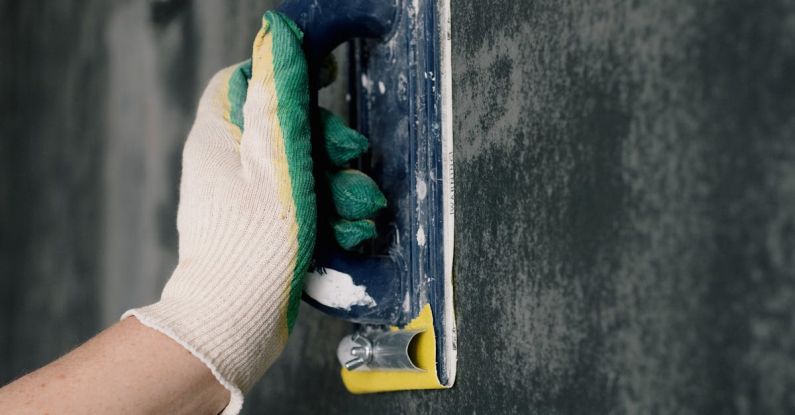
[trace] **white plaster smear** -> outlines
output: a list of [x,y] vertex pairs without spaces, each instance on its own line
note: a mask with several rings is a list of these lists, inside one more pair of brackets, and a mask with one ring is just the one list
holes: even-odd
[[420,200],[424,200],[427,196],[427,185],[425,181],[421,178],[417,177],[416,181],[415,190],[417,194],[418,199]]
[[365,285],[355,285],[350,275],[330,268],[325,268],[323,274],[316,271],[307,273],[304,290],[311,297],[325,306],[347,310],[350,310],[353,305],[373,307],[377,305],[374,299],[367,294]]
[[426,237],[423,226],[420,226],[416,234],[416,239],[419,246],[425,246],[426,242]]
[[366,89],[368,93],[372,93],[371,92],[373,86],[373,82],[367,75],[363,73],[361,76],[361,85]]

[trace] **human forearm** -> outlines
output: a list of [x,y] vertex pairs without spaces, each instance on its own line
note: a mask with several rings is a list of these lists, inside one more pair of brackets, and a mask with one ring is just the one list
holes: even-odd
[[135,318],[127,318],[106,330],[58,360],[0,389],[0,407],[4,413],[25,414],[85,414],[90,413],[145,414],[163,413],[176,414],[219,414],[229,401],[229,392],[215,378],[207,367],[189,352],[168,337],[139,323]]

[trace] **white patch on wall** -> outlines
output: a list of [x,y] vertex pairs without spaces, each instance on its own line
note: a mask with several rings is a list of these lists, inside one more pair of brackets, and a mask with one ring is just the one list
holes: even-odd
[[426,237],[423,226],[420,226],[417,231],[416,235],[416,239],[419,246],[424,246],[426,242]]
[[377,305],[375,300],[367,294],[366,290],[367,286],[354,284],[352,277],[348,274],[329,268],[325,268],[322,274],[316,271],[310,272],[306,275],[304,291],[311,297],[323,305],[334,308],[350,310],[353,305],[373,307]]

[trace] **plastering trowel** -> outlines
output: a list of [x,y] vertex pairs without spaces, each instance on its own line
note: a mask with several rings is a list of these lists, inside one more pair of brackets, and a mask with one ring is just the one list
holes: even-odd
[[[314,91],[319,86],[318,73],[324,58],[339,44],[357,38],[352,45],[352,125],[370,139],[370,153],[355,166],[374,178],[388,199],[388,208],[376,218],[379,236],[352,253],[339,249],[320,229],[314,271],[307,276],[304,300],[330,315],[356,323],[353,334],[342,339],[338,347],[338,357],[342,365],[342,378],[349,391],[358,393],[451,387],[454,381],[456,365],[456,339],[452,284],[453,236],[453,190],[451,108],[449,6],[447,1],[413,0],[286,0],[278,10],[294,20],[303,31]],[[311,97],[316,106],[317,94]]]

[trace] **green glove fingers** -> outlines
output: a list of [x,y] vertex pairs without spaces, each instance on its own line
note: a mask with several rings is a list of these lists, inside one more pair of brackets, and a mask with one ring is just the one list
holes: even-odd
[[[336,210],[341,217],[331,222],[336,241],[343,249],[351,250],[365,240],[374,238],[377,234],[375,224],[370,218],[387,205],[386,198],[372,179],[360,171],[351,168],[327,173],[331,196]],[[343,119],[327,110],[320,108],[320,119],[324,133],[326,153],[333,166],[343,167],[351,160],[357,158],[369,148],[368,140],[356,130],[348,127]]]
[[321,121],[324,131],[325,141],[325,145],[329,159],[335,166],[342,166],[349,161],[359,156],[367,150],[369,146],[367,139],[357,131],[348,127],[342,118],[321,107],[320,112]]
[[358,170],[346,169],[329,174],[329,184],[334,205],[339,215],[348,220],[356,220],[370,218],[379,210],[387,206],[387,200],[374,181],[368,176]]
[[340,246],[347,250],[351,250],[359,244],[367,239],[371,239],[377,236],[375,224],[372,220],[367,219],[361,220],[351,221],[344,219],[339,219],[333,223],[333,227],[335,238]]
[[327,175],[333,203],[337,212],[342,217],[332,222],[333,233],[337,242],[343,249],[351,250],[364,241],[377,237],[375,223],[370,219],[381,209],[387,206],[387,200],[374,181],[368,176],[360,171],[352,169],[346,169]]
[[[358,170],[350,169],[345,169],[328,175],[332,199],[337,212],[342,218],[337,220],[332,223],[335,238],[342,249],[351,250],[365,240],[373,238],[377,235],[374,221],[366,219],[374,215],[387,204],[386,199],[374,181],[368,176]],[[324,129],[326,150],[330,161],[337,166],[342,166],[351,160],[361,155],[369,146],[367,139],[357,131],[346,126],[343,120],[325,109],[321,109],[321,119]]]

